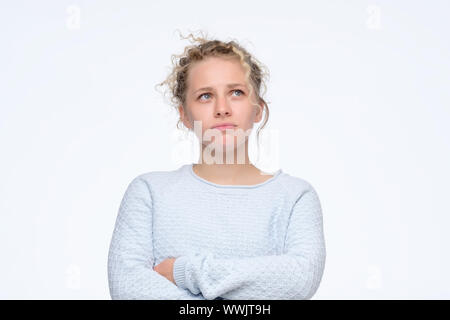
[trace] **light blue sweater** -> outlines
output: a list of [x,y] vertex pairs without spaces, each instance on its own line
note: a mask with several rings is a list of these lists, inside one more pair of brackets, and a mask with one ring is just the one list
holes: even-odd
[[[221,185],[210,182],[197,175],[192,168],[193,164],[186,164],[174,171],[154,171],[140,174],[129,183],[120,205],[110,245],[108,259],[108,281],[112,299],[195,299],[200,300],[241,299],[245,300],[264,299],[310,299],[318,289],[324,270],[326,254],[321,205],[315,189],[305,180],[290,175],[279,169],[272,178],[255,185]],[[176,285],[152,269],[166,258],[175,258],[173,274]]]

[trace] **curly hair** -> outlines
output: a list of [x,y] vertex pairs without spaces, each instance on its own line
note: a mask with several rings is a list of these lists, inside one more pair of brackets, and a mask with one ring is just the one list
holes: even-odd
[[[257,99],[264,107],[260,112],[266,111],[262,125],[258,128],[257,135],[258,145],[259,143],[259,134],[268,121],[269,111],[267,102],[262,98],[261,87],[264,86],[264,95],[267,89],[265,79],[269,77],[269,72],[267,68],[254,57],[235,40],[226,42],[215,39],[209,39],[202,31],[200,37],[195,37],[191,32],[188,36],[184,37],[180,34],[180,39],[190,39],[191,45],[186,46],[182,54],[171,54],[173,69],[164,81],[155,86],[160,86],[167,85],[170,93],[170,100],[174,108],[178,110],[178,106],[181,105],[186,109],[186,99],[187,83],[189,68],[193,63],[203,60],[208,57],[220,57],[226,59],[238,59],[245,71],[246,84],[250,87],[250,98],[255,90]],[[180,129],[181,119],[177,121],[177,128]],[[259,103],[253,105],[260,107]]]

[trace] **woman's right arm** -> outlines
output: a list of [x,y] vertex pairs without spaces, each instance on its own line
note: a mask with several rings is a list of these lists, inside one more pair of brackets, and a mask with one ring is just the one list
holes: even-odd
[[141,177],[136,177],[128,186],[121,202],[109,249],[108,260],[108,279],[111,298],[116,299],[180,300],[188,300],[193,299],[204,300],[202,295],[194,295],[189,290],[180,288],[170,281],[153,270],[152,219],[152,200],[150,191],[146,182]]

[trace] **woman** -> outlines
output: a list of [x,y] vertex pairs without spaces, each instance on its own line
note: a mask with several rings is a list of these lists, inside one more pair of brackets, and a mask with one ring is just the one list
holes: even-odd
[[262,67],[248,52],[234,41],[209,40],[203,38],[192,38],[199,43],[187,47],[176,63],[173,71],[163,84],[169,84],[174,104],[179,112],[181,122],[199,138],[201,148],[199,164],[186,164],[174,171],[154,171],[141,174],[131,181],[121,202],[109,250],[108,273],[110,292],[113,299],[310,299],[318,289],[324,269],[326,256],[321,207],[317,193],[310,183],[279,170],[271,175],[262,172],[248,160],[248,137],[254,124],[261,121],[264,108],[267,122],[268,108],[260,93],[263,78]]

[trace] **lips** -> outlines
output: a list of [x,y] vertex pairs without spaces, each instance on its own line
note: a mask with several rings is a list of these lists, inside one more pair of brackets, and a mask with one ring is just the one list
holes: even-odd
[[237,126],[231,123],[222,123],[224,124],[217,125],[212,128],[215,129],[223,130],[236,127]]

